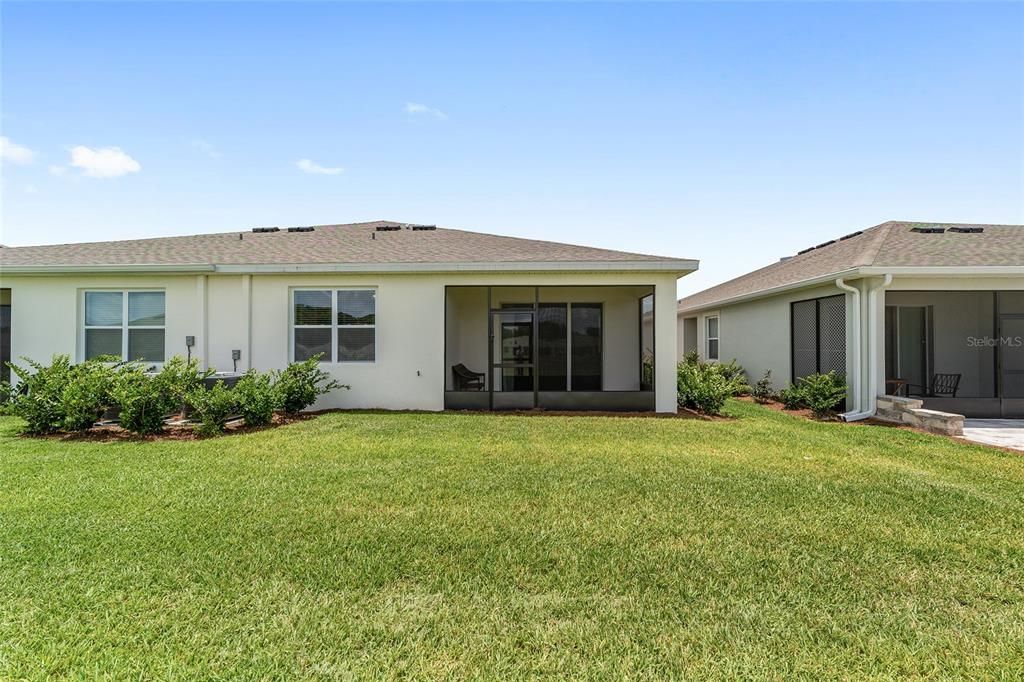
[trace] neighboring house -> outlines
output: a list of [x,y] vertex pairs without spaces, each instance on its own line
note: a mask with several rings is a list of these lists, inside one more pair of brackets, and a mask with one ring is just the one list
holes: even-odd
[[[438,410],[446,408],[500,409],[529,408],[675,411],[676,279],[696,269],[698,262],[417,225],[378,222],[108,242],[0,249],[0,304],[10,307],[10,342],[3,354],[46,362],[55,354],[68,354],[76,361],[107,354],[158,365],[171,356],[188,354],[216,370],[274,369],[321,352],[324,368],[352,389],[327,396],[316,406]],[[645,340],[642,321],[645,309],[654,317]],[[643,350],[652,350],[645,381]]]
[[878,396],[889,394],[924,398],[924,407],[969,416],[1024,417],[1024,226],[889,222],[818,245],[768,266],[681,300],[677,308],[682,353],[696,349],[709,360],[738,360],[754,382],[770,369],[776,389],[812,373],[836,370],[848,378],[847,418],[854,419],[874,414]]

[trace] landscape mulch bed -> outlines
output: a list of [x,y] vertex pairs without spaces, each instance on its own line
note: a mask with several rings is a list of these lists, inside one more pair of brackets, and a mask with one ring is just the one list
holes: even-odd
[[275,414],[271,425],[260,427],[249,427],[241,419],[230,422],[226,425],[224,433],[212,436],[201,436],[196,431],[196,424],[168,424],[160,434],[141,435],[130,432],[116,424],[106,424],[95,426],[85,432],[42,434],[27,436],[40,439],[64,441],[103,442],[141,442],[170,440],[175,441],[202,440],[208,438],[215,438],[227,435],[238,435],[260,431],[306,420],[320,414],[311,412],[295,415]]

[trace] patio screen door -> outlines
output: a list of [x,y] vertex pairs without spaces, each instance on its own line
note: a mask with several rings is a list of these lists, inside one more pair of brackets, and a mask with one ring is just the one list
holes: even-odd
[[534,378],[536,369],[534,315],[533,310],[511,310],[491,311],[491,333],[490,344],[492,357],[490,382],[492,407],[499,409],[528,409],[535,406],[535,391]]

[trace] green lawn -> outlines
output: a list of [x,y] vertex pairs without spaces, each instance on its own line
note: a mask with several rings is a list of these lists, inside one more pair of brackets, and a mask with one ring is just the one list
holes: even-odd
[[812,422],[745,403],[732,402],[729,421],[635,418],[338,413],[259,433],[203,441],[99,443],[22,439],[16,419],[0,419],[0,679],[63,676],[250,678],[425,677],[524,678],[542,676],[601,678],[910,676],[1016,677],[1024,660],[1024,457],[895,429]]

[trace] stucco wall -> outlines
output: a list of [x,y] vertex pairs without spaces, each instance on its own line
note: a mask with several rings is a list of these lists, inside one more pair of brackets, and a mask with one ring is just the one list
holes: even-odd
[[[251,366],[263,370],[285,367],[289,360],[290,291],[294,287],[373,287],[377,293],[377,362],[328,364],[324,367],[353,390],[333,393],[315,407],[375,407],[395,409],[442,409],[447,369],[444,358],[445,320],[445,285],[508,286],[655,285],[657,299],[657,410],[675,411],[674,359],[676,347],[675,296],[676,277],[671,274],[613,273],[501,274],[427,274],[423,275],[372,274],[280,275],[54,276],[4,276],[0,286],[12,290],[12,357],[26,356],[45,362],[54,354],[65,353],[80,361],[84,351],[81,336],[81,292],[86,289],[163,289],[166,293],[166,355],[185,354],[185,335],[197,337],[193,356],[218,370],[231,370],[231,350],[242,350],[241,370]],[[617,321],[611,329],[609,313],[618,321],[627,303],[611,300],[606,315],[607,333],[636,341],[636,301],[632,302],[633,323],[621,330]],[[620,372],[634,371],[639,350],[623,351],[629,362],[616,360],[606,371],[620,382]]]
[[[746,371],[749,382],[758,381],[766,370],[771,370],[773,386],[777,390],[789,385],[791,374],[790,322],[790,306],[792,302],[845,293],[834,286],[823,286],[732,305],[682,316],[680,326],[684,335],[683,352],[692,350],[694,341],[688,338],[685,329],[688,324],[692,330],[695,323],[695,344],[702,358],[706,357],[707,317],[719,316],[719,360],[725,362],[735,359]],[[847,336],[849,337],[850,304],[847,300]],[[851,364],[849,351],[847,357],[847,371],[849,374]]]

